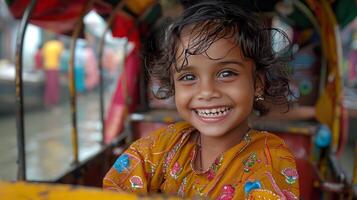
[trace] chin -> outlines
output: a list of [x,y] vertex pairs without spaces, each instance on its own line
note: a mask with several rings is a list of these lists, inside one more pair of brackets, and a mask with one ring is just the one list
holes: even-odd
[[203,136],[212,137],[221,137],[225,135],[228,131],[227,131],[221,127],[222,126],[217,125],[213,127],[211,126],[207,126],[203,127],[201,126],[197,126],[193,125]]

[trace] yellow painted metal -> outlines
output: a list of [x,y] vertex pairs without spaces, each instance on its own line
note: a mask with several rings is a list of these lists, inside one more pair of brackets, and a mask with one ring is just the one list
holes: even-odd
[[308,3],[314,12],[318,20],[321,30],[322,49],[327,61],[328,71],[326,83],[326,86],[318,100],[316,106],[316,112],[317,118],[320,122],[328,125],[332,132],[332,151],[336,151],[339,147],[339,143],[341,131],[341,125],[342,115],[341,117],[343,91],[342,78],[342,49],[340,41],[338,25],[329,1],[325,0],[309,0]]
[[105,41],[106,35],[109,29],[111,28],[114,21],[115,17],[119,11],[120,10],[121,10],[124,5],[125,1],[120,1],[115,7],[111,13],[109,17],[106,22],[106,27],[101,36],[99,44],[98,57],[98,65],[100,72],[100,105],[102,128],[102,144],[106,143],[105,142],[105,127],[104,106],[103,81],[103,67],[102,63]]
[[354,167],[353,176],[352,183],[353,185],[357,185],[357,142],[356,140],[355,146],[355,150],[354,163]]
[[21,182],[12,183],[4,182],[0,182],[0,194],[1,200],[43,200],[63,200],[67,199],[86,200],[104,200],[108,199],[119,200],[134,200],[138,199],[136,195],[131,194],[114,192],[107,191],[103,191],[100,189],[89,188],[76,186],[66,185],[41,184]]
[[133,200],[142,199],[152,200],[156,199],[160,200],[164,199],[173,200],[177,200],[181,198],[175,197],[171,197],[156,195],[158,196],[150,196],[146,197],[138,196],[133,194],[117,192],[108,191],[104,191],[100,189],[96,188],[92,188],[80,186],[53,184],[36,183],[20,182],[12,182],[14,183],[0,181],[0,199],[3,200],[68,200],[72,199],[79,200]]
[[89,0],[84,7],[79,18],[78,19],[76,23],[76,26],[73,32],[72,37],[70,48],[70,54],[68,71],[69,79],[69,87],[71,99],[71,108],[72,122],[71,135],[73,150],[73,161],[74,165],[79,163],[78,152],[78,137],[77,120],[76,115],[77,109],[76,98],[75,81],[75,77],[74,72],[75,74],[74,66],[76,42],[79,35],[83,27],[83,19],[85,15],[89,10],[92,7],[94,0]]

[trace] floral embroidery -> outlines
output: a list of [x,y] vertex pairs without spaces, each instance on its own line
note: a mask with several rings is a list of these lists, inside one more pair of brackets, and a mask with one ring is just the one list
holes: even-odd
[[196,179],[194,184],[193,186],[193,190],[194,188],[197,192],[198,196],[203,197],[205,196],[205,193],[203,192],[206,186],[205,184],[201,184],[198,179]]
[[114,167],[118,172],[122,172],[125,168],[126,170],[128,166],[129,168],[130,163],[129,160],[129,156],[127,154],[123,154],[115,161],[114,166]]
[[224,185],[222,194],[218,197],[218,200],[229,200],[233,199],[234,194],[235,190],[235,188],[231,185]]
[[285,176],[285,181],[289,184],[294,184],[298,178],[298,174],[296,170],[297,169],[291,168],[286,168],[282,170],[281,173],[281,174]]
[[260,181],[247,181],[244,186],[244,191],[247,196],[252,190],[257,189],[261,189],[262,187]]
[[215,172],[211,169],[209,169],[206,173],[207,179],[211,181],[212,180],[213,180],[215,176]]
[[179,188],[178,192],[178,196],[182,197],[183,198],[185,193],[185,189],[188,181],[187,182],[187,177],[185,177],[182,182]]
[[249,172],[251,168],[257,161],[260,162],[260,160],[258,158],[257,154],[254,152],[250,154],[248,158],[243,161],[244,168],[244,172]]
[[182,170],[182,168],[178,162],[174,162],[176,163],[174,164],[172,169],[170,173],[171,176],[175,179],[177,179]]
[[130,179],[131,186],[134,190],[135,189],[143,188],[143,182],[141,178],[142,177],[136,176],[132,176]]
[[166,171],[175,154],[178,149],[179,149],[180,145],[180,143],[179,143],[175,145],[173,149],[169,152],[168,152],[167,156],[163,165],[163,173],[166,174]]
[[151,162],[146,161],[146,163],[148,163],[147,167],[146,176],[148,179],[152,177],[153,177],[154,174],[156,169],[156,166]]
[[[166,178],[166,175],[167,169],[169,165],[174,157],[176,153],[183,143],[185,138],[186,138],[186,136],[191,132],[186,132],[182,137],[180,141],[181,142],[179,142],[174,146],[172,150],[167,153],[166,156],[165,162],[163,164],[163,171],[162,171]],[[191,129],[187,130],[190,131],[190,130]]]
[[156,164],[151,161],[147,158],[145,158],[144,163],[145,161],[146,169],[146,177],[149,178],[153,176],[154,176],[156,169]]
[[223,161],[223,155],[221,155],[221,156],[217,158],[211,166],[209,170],[206,173],[206,177],[207,175],[208,180],[213,180],[213,179],[217,173],[217,172],[221,165]]
[[295,195],[295,194],[287,190],[282,190],[282,191],[285,196],[287,200],[298,200],[298,199]]
[[223,155],[222,155],[216,159],[212,165],[211,168],[213,171],[217,172],[223,161]]

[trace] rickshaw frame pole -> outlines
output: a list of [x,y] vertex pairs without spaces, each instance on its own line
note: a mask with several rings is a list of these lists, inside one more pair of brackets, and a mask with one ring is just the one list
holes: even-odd
[[355,154],[354,162],[353,177],[352,181],[352,185],[357,185],[357,140],[355,143],[355,151],[354,156]]
[[19,30],[17,34],[16,45],[16,55],[15,59],[16,69],[16,75],[15,79],[16,89],[16,114],[17,136],[18,160],[17,159],[18,169],[17,180],[26,181],[26,159],[25,142],[24,119],[24,113],[23,78],[22,76],[23,66],[22,60],[23,56],[23,48],[24,38],[29,20],[33,10],[36,4],[37,0],[31,0],[24,13],[21,21]]
[[77,116],[76,118],[77,112],[76,86],[75,79],[75,71],[74,67],[75,55],[76,42],[78,38],[83,27],[83,19],[85,15],[93,3],[93,0],[89,1],[88,0],[82,11],[79,18],[76,23],[76,26],[73,32],[70,47],[70,55],[68,72],[69,78],[69,85],[70,95],[71,105],[72,127],[71,134],[73,149],[73,164],[76,165],[79,163],[78,141],[78,137]]
[[106,34],[111,27],[114,21],[115,17],[117,13],[124,5],[125,1],[124,0],[119,2],[111,13],[107,21],[105,30],[104,30],[100,39],[98,55],[98,66],[100,74],[100,100],[100,109],[102,128],[102,145],[106,144],[105,143],[105,126],[104,111],[105,107],[104,98],[104,85],[103,68],[102,61],[104,48],[105,42],[105,38]]

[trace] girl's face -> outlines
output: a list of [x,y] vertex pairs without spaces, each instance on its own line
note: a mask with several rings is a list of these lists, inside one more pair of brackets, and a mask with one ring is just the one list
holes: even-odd
[[[204,136],[215,137],[227,136],[227,134],[237,136],[237,134],[244,132],[248,129],[248,117],[252,111],[255,91],[253,74],[254,64],[252,60],[244,58],[241,49],[229,39],[221,39],[212,44],[206,52],[200,55],[190,55],[187,59],[188,64],[179,72],[174,73],[175,98],[177,110],[184,119],[200,131]],[[188,47],[189,37],[183,36],[179,52]],[[182,56],[178,58],[178,67],[183,61]]]

